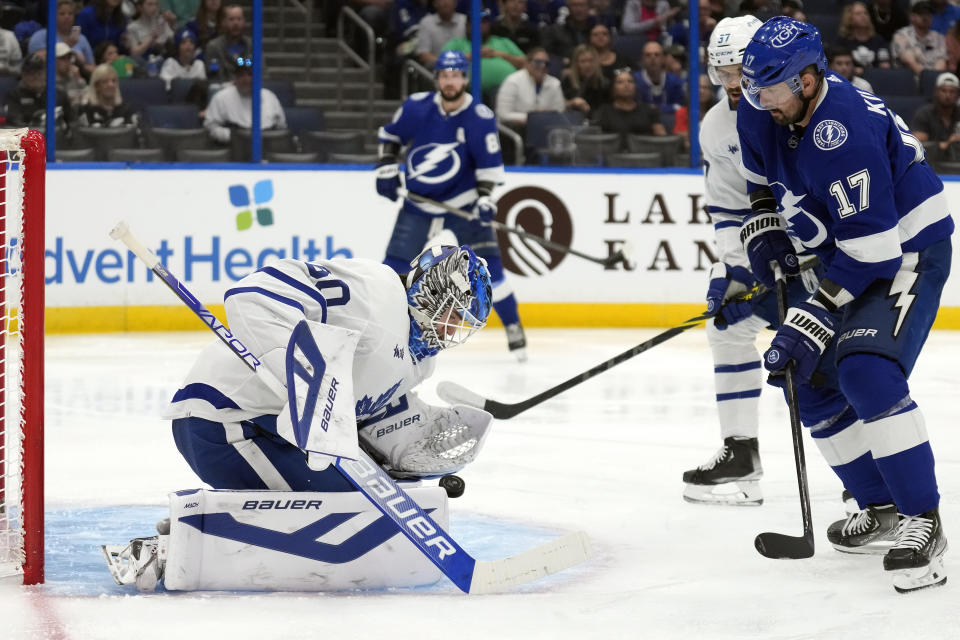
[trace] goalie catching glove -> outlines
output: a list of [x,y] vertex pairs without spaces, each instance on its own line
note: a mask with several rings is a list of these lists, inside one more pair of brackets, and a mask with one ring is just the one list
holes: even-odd
[[399,478],[425,478],[441,476],[456,472],[475,460],[481,449],[493,418],[489,412],[463,405],[440,407],[429,405],[419,399],[415,393],[410,392],[388,408],[385,413],[364,422],[358,431],[362,448],[393,476]]

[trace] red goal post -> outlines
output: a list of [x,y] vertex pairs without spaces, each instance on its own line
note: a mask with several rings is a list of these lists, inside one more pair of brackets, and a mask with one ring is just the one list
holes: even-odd
[[0,470],[0,578],[22,575],[24,584],[38,584],[44,581],[43,423],[44,419],[44,255],[45,245],[44,214],[45,140],[39,132],[26,129],[0,130],[0,335]]

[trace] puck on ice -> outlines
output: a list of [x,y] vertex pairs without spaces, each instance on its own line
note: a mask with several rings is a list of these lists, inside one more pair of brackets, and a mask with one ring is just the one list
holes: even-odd
[[465,483],[463,479],[455,475],[447,475],[442,477],[441,477],[438,484],[445,490],[449,498],[457,498],[463,495],[465,488]]

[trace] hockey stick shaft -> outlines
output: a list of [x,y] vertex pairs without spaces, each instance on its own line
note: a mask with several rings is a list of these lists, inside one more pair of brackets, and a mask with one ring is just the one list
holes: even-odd
[[[582,532],[572,533],[512,557],[496,561],[477,561],[469,554],[441,527],[380,467],[360,449],[358,459],[334,458],[334,467],[382,513],[445,575],[465,593],[487,593],[534,580],[578,564],[590,556],[589,542]],[[286,386],[271,373],[168,269],[134,236],[125,222],[120,222],[110,233],[111,237],[121,241],[142,261],[220,338],[222,342],[274,391],[286,398]]]
[[[621,250],[605,258],[601,258],[589,255],[559,243],[554,242],[542,237],[505,224],[494,220],[480,223],[504,232],[511,233],[536,242],[544,247],[564,252],[608,267],[618,263],[626,261],[626,257]],[[438,207],[454,215],[464,219],[475,220],[477,217],[465,211],[442,202],[408,191],[404,191],[403,195],[413,201]]]
[[[791,360],[784,369],[785,379],[785,392],[789,413],[792,443],[796,469],[803,528],[803,535],[799,538],[776,533],[761,533],[755,537],[755,546],[762,555],[773,558],[803,558],[813,556],[814,544],[811,509],[804,450],[794,365]],[[778,311],[781,327],[785,321],[788,310],[787,282],[778,263],[772,261],[771,266],[775,274]]]

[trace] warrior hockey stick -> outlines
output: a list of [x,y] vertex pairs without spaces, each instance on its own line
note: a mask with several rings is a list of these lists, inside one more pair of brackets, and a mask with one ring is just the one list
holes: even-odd
[[[548,240],[542,237],[505,224],[494,220],[482,223],[489,226],[496,230],[514,234],[520,237],[534,241],[547,248],[561,251],[600,264],[605,267],[612,267],[620,263],[626,263],[628,259],[623,249],[605,258],[600,258],[586,254],[565,245]],[[452,214],[465,219],[477,219],[474,215],[452,206],[409,191],[403,190],[401,195],[415,201],[441,208]],[[627,252],[629,252],[629,245],[625,244]]]
[[[813,557],[815,547],[801,425],[799,414],[794,365],[791,361],[785,368],[785,389],[788,405],[802,516],[803,535],[798,537],[772,532],[762,532],[755,537],[755,547],[765,557],[777,559],[799,559]],[[778,263],[770,262],[775,275],[779,317],[781,326],[785,320],[788,308],[787,293],[787,283]]]
[[[590,554],[590,545],[585,533],[575,532],[504,559],[492,561],[479,561],[471,556],[400,488],[393,479],[361,450],[356,461],[338,457],[333,464],[340,473],[380,511],[396,525],[398,531],[406,537],[462,591],[472,594],[493,593],[556,573],[586,560]],[[132,233],[125,222],[120,222],[110,233],[112,238],[120,240],[190,308],[220,339],[238,357],[266,384],[283,397],[287,395],[286,386],[262,365],[261,361],[200,302]]]

